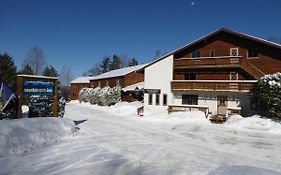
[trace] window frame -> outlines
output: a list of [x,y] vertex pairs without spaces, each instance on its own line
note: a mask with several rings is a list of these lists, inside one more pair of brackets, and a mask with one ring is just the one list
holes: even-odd
[[153,105],[153,94],[148,94],[148,105]]
[[[237,47],[233,48],[230,48],[230,56],[233,57],[238,57],[239,55],[239,48]],[[232,55],[233,51],[232,53],[232,50],[237,50],[237,55],[235,56]]]
[[201,57],[201,53],[200,50],[195,50],[191,52],[191,57],[194,58],[200,58]]
[[160,104],[160,94],[155,94],[155,105],[159,106]]
[[[247,59],[254,59],[259,58],[260,54],[259,52],[254,49],[248,49],[247,52]],[[249,54],[249,50],[250,50],[257,53],[257,56],[251,56],[250,58]]]
[[[198,95],[188,94],[182,94],[182,105],[198,105]],[[185,97],[187,98],[184,98]]]
[[161,101],[163,101],[162,105],[165,106],[167,106],[168,102],[167,104],[168,97],[167,99],[167,94],[163,94],[163,100]]
[[[215,49],[210,49],[209,53],[209,57],[215,57],[216,57],[216,54]],[[214,55],[212,56],[212,53],[214,53]]]

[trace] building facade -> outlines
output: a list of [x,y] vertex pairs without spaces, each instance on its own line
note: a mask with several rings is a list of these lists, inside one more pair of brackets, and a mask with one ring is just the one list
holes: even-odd
[[70,91],[70,95],[69,93],[70,99],[71,100],[78,100],[79,98],[79,93],[82,88],[89,88],[90,86],[90,78],[92,78],[92,76],[88,76],[90,77],[79,77],[75,79],[71,82]]
[[259,38],[225,29],[220,29],[200,38],[193,42],[164,56],[144,67],[145,81],[144,86],[145,90],[144,99],[144,110],[167,110],[169,106],[197,107],[208,108],[210,114],[225,116],[228,109],[233,109],[242,110],[243,115],[251,113],[252,107],[250,99],[250,94],[251,90],[257,82],[259,78],[266,74],[271,74],[277,72],[281,72],[281,45],[264,40]]

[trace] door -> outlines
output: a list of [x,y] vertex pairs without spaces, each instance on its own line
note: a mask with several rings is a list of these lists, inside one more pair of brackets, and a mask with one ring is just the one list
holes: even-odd
[[217,111],[218,115],[222,115],[225,116],[226,114],[227,108],[227,104],[228,100],[227,96],[218,96],[217,99],[217,106],[218,104],[217,109]]

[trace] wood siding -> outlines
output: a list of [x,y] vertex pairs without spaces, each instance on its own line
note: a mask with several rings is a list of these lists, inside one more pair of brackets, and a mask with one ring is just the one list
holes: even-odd
[[71,84],[70,92],[69,96],[70,94],[70,100],[75,100],[79,99],[79,92],[81,89],[86,87],[90,87],[90,84],[88,83],[73,83],[75,84]]
[[[172,81],[171,83],[172,91],[211,91],[240,92],[247,92],[252,88],[255,83],[246,80],[257,80],[265,74],[271,74],[277,72],[281,72],[281,49],[259,42],[244,37],[240,37],[232,34],[222,32],[197,43],[175,53],[174,58],[174,65],[173,80],[185,80],[185,74],[189,73],[193,74],[194,81]],[[230,80],[230,74],[236,72],[238,77],[239,82],[235,83],[227,82],[222,82],[219,80]],[[258,57],[250,58],[248,56],[248,49],[252,49],[258,52]],[[200,50],[200,57],[196,58],[192,58],[192,52]],[[234,56],[230,53],[231,48],[238,48],[238,55]],[[215,50],[215,55],[210,55],[211,50]],[[212,80],[211,81],[201,81],[204,80]]]

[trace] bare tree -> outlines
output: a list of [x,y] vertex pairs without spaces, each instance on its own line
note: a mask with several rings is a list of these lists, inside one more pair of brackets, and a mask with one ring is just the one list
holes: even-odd
[[70,86],[70,82],[73,80],[73,76],[70,69],[65,66],[63,66],[59,75],[60,85],[63,86]]
[[32,69],[33,70],[35,75],[38,75],[42,73],[43,68],[44,68],[46,63],[45,61],[45,57],[43,52],[40,48],[36,46],[37,47],[30,48],[32,49],[28,52],[23,64],[23,67],[28,64]]

